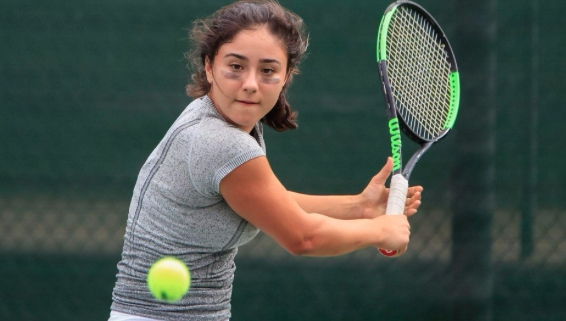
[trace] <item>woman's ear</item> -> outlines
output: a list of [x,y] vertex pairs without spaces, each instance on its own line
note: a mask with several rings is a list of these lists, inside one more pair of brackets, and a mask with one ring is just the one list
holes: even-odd
[[289,70],[286,75],[284,80],[283,87],[284,88],[286,88],[287,84],[288,82],[289,84],[292,78],[292,70]]
[[213,82],[212,67],[211,62],[208,56],[206,56],[205,59],[205,69],[207,80],[209,84],[212,84]]

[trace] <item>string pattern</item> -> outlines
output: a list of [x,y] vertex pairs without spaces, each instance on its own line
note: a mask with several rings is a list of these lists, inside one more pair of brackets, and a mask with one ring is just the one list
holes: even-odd
[[447,52],[437,33],[428,20],[418,13],[401,5],[392,16],[387,35],[387,52],[388,76],[398,111],[405,122],[414,132],[422,138],[429,140],[435,139],[444,130],[450,108],[450,65]]

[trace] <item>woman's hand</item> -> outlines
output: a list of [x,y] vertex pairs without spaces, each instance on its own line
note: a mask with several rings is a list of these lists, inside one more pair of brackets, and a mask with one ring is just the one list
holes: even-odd
[[[361,194],[358,195],[359,201],[362,209],[361,218],[366,218],[371,219],[385,214],[389,192],[389,189],[385,187],[385,183],[392,171],[393,165],[393,161],[391,157],[389,157],[385,165],[378,174],[373,177],[368,185]],[[406,204],[404,212],[405,216],[411,216],[417,212],[417,210],[421,204],[421,194],[424,189],[420,186],[413,186],[408,188]]]
[[408,219],[405,215],[382,215],[373,219],[372,221],[378,224],[376,230],[379,236],[379,241],[375,246],[381,249],[397,251],[396,257],[402,255],[407,249],[410,236],[410,226]]

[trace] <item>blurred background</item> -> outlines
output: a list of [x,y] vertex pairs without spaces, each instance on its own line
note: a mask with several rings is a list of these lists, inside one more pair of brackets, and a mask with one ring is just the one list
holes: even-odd
[[[451,42],[460,68],[462,94],[460,111],[453,133],[423,156],[410,180],[425,187],[423,206],[413,218],[410,250],[400,259],[385,259],[373,248],[334,258],[292,257],[263,234],[239,250],[232,305],[234,320],[566,320],[566,198],[561,195],[561,183],[566,177],[565,130],[559,120],[566,116],[565,62],[566,28],[561,14],[566,8],[566,1],[519,0],[508,2],[493,0],[462,1],[421,0],[421,4],[438,20]],[[0,0],[0,26],[0,276],[0,320],[107,320],[121,251],[129,203],[136,177],[143,163],[174,120],[191,101],[183,92],[190,74],[183,54],[188,50],[188,30],[193,20],[206,16],[232,1],[155,1],[145,0],[77,1]],[[390,1],[280,0],[281,4],[303,17],[311,34],[309,55],[290,89],[289,100],[299,113],[299,130],[282,134],[266,129],[267,155],[278,177],[289,190],[315,194],[359,194],[390,154],[385,106],[375,59],[375,40],[379,21]]]

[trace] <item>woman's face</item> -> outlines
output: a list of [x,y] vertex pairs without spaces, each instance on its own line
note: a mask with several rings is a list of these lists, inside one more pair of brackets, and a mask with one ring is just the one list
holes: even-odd
[[221,115],[230,123],[248,132],[252,130],[255,124],[273,108],[278,99],[286,80],[287,60],[286,52],[281,42],[264,27],[259,27],[255,29],[240,31],[231,41],[222,45],[214,59],[212,64],[208,60],[204,63],[208,82],[212,84],[209,95]]

